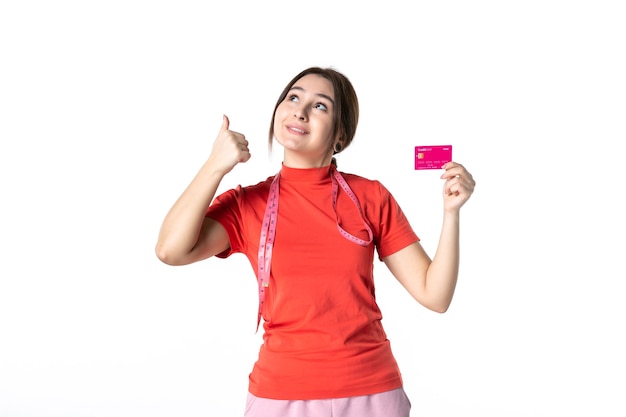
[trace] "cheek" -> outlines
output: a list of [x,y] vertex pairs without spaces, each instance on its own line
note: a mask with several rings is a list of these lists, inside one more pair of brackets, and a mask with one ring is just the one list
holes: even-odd
[[274,138],[278,139],[278,138],[282,133],[282,127],[286,120],[288,114],[286,111],[285,106],[279,106],[274,113],[273,120]]
[[334,142],[333,131],[333,127],[332,123],[329,123],[329,122],[325,120],[319,123],[318,124],[318,128],[320,132],[323,132],[323,136],[325,137],[328,142]]
[[273,116],[273,121],[275,130],[276,129],[278,129],[281,120],[284,119],[283,112],[284,114],[284,110],[279,106],[276,110]]
[[285,115],[284,111],[280,111],[278,108],[274,114],[273,119],[274,133],[276,133],[280,131],[285,121]]
[[290,107],[287,102],[283,101],[276,109],[275,115],[275,119],[282,118],[283,118],[288,114],[290,113]]

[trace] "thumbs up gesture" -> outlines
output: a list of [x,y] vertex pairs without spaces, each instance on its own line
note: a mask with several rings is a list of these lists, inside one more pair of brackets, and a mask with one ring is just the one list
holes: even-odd
[[228,117],[224,114],[222,125],[213,145],[212,151],[209,159],[214,168],[226,174],[232,170],[236,164],[243,162],[247,162],[251,157],[248,146],[248,142],[243,134],[230,130],[230,122]]

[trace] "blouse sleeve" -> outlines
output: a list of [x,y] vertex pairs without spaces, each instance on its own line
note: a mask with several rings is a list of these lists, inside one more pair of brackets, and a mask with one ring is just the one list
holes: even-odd
[[210,217],[220,223],[226,230],[229,238],[230,248],[215,256],[222,258],[226,258],[234,253],[243,252],[245,241],[242,230],[242,202],[244,193],[242,186],[238,186],[234,189],[231,189],[219,195],[208,208],[206,212],[206,217]]
[[384,258],[394,253],[419,240],[419,238],[412,228],[398,203],[392,195],[382,184],[378,182],[379,188],[380,208],[378,230],[377,248],[379,259]]

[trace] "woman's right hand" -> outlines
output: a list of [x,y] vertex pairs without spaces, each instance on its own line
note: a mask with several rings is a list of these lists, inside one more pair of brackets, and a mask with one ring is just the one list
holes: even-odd
[[213,145],[212,151],[208,161],[215,171],[219,171],[225,174],[231,171],[235,165],[241,162],[247,162],[251,156],[248,146],[248,142],[243,134],[230,130],[229,125],[230,123],[228,117],[224,114],[222,127]]

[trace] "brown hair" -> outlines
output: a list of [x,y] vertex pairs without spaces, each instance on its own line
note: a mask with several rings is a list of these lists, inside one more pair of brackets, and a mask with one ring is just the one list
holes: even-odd
[[[313,74],[321,76],[326,79],[332,84],[335,97],[335,102],[333,118],[334,122],[333,137],[339,137],[339,141],[335,149],[335,143],[330,143],[328,151],[334,154],[338,153],[347,148],[353,140],[357,128],[359,116],[359,107],[357,95],[351,82],[345,75],[331,68],[310,67],[302,71],[291,80],[281,93],[276,103],[272,116],[269,132],[269,148],[271,151],[274,134],[274,119],[277,108],[285,99],[293,86],[296,82],[305,76]],[[336,166],[336,160],[332,157],[332,163]]]

